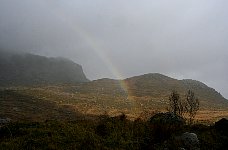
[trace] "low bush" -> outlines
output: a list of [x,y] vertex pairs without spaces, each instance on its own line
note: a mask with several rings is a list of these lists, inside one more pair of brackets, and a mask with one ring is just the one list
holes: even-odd
[[40,149],[113,149],[162,149],[166,148],[173,149],[178,149],[180,144],[175,139],[175,137],[180,135],[185,132],[192,132],[197,134],[200,144],[200,149],[206,150],[215,149],[227,149],[228,136],[226,135],[220,130],[213,126],[199,125],[184,125],[184,122],[180,123],[169,122],[166,118],[164,121],[164,115],[159,114],[152,117],[150,121],[143,121],[139,119],[134,121],[128,121],[125,116],[111,117],[106,117],[100,121],[88,120],[75,121],[73,122],[68,121],[63,122],[59,121],[33,122],[14,122],[0,127],[0,149]]

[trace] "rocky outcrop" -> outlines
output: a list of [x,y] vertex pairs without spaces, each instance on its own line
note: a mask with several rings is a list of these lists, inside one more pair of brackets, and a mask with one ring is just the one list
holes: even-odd
[[70,60],[63,58],[51,58],[30,54],[14,54],[0,51],[0,86],[28,85],[59,84],[65,84],[72,83],[70,84],[81,82],[87,82],[88,80],[85,75],[81,66],[77,64]]
[[0,125],[3,125],[11,122],[11,119],[9,118],[0,118]]
[[197,135],[194,133],[184,132],[186,133],[181,134],[183,135],[173,137],[172,141],[171,139],[173,146],[176,148],[174,149],[187,150],[200,150],[200,143]]
[[201,149],[199,147],[199,140],[196,134],[194,133],[193,133],[186,132],[182,134],[180,138],[182,145],[183,143],[183,148],[190,150],[197,150]]

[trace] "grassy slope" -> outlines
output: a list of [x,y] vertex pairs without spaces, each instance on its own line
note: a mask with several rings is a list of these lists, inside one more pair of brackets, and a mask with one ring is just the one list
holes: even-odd
[[65,105],[59,105],[57,104],[53,101],[48,101],[44,99],[32,96],[33,95],[27,95],[24,93],[19,91],[13,90],[0,90],[0,117],[6,118],[5,117],[11,118],[13,121],[22,120],[33,121],[56,120],[74,120],[82,118],[82,115],[78,112],[71,106]]
[[28,87],[21,87],[9,88],[12,90],[0,90],[0,113],[3,117],[6,116],[13,119],[42,120],[57,118],[67,118],[69,119],[76,118],[82,114],[91,115],[98,115],[106,113],[112,116],[118,115],[123,112],[133,119],[142,116],[149,116],[152,112],[165,111],[168,104],[168,97],[172,89],[176,89],[180,93],[183,99],[185,92],[189,89],[194,90],[200,101],[200,113],[198,113],[197,118],[201,120],[206,120],[210,119],[213,122],[223,117],[228,117],[228,112],[227,110],[228,106],[225,99],[218,93],[216,91],[197,81],[187,80],[182,81],[173,79],[159,74],[148,74],[146,75],[130,78],[123,81],[128,88],[128,95],[118,80],[103,79],[90,82],[72,85]]

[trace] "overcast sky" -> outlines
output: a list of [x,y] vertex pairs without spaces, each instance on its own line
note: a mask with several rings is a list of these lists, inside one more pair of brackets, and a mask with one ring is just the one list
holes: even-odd
[[178,79],[189,78],[201,81],[214,88],[228,98],[228,71],[227,67],[228,61],[228,0],[117,0],[0,0],[0,49],[19,51],[24,51],[47,56],[60,56],[69,58],[82,65],[86,74],[89,79],[94,79],[106,77],[113,78],[129,77],[142,74],[158,72]]

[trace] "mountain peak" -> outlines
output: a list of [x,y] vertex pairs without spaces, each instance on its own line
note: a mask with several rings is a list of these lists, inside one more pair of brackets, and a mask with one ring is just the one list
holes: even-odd
[[58,58],[48,57],[37,55],[27,53],[23,54],[19,54],[1,53],[1,57],[7,56],[4,58],[6,59],[0,59],[0,65],[1,69],[0,74],[0,82],[2,86],[23,85],[27,85],[60,84],[64,84],[68,83],[71,84],[81,82],[87,82],[88,80],[85,75],[82,68],[79,64],[77,64],[72,61],[65,58]]
[[172,78],[159,73],[149,73],[147,74],[136,76],[129,78],[125,79],[126,81],[133,80],[143,82],[141,81],[150,82],[156,82],[154,81],[159,82],[165,82],[169,81],[173,81],[177,80]]
[[159,73],[149,73],[147,74],[141,75],[141,77],[153,78],[162,79],[160,78],[165,78],[174,79],[172,78],[167,76]]

